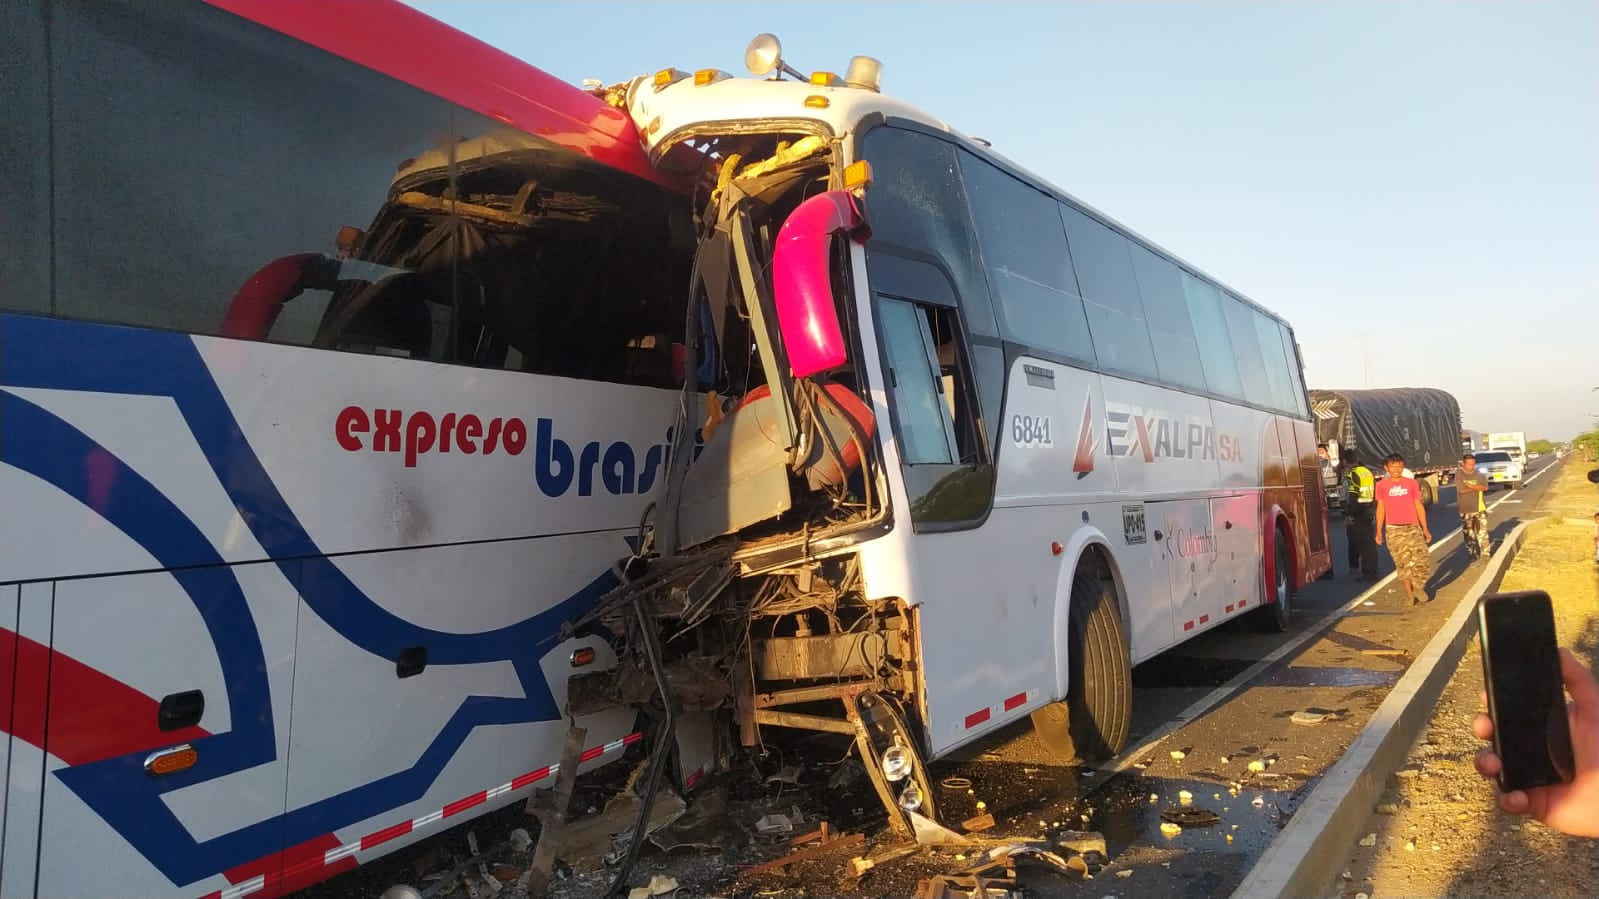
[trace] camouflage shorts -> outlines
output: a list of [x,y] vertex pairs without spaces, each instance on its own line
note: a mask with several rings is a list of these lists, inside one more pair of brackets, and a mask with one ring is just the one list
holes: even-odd
[[1426,541],[1419,526],[1410,525],[1387,525],[1384,535],[1398,575],[1418,585],[1424,583],[1431,574],[1431,559]]

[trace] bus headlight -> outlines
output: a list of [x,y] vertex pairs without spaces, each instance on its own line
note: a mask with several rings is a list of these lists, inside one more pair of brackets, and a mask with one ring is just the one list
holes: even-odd
[[915,781],[911,780],[906,785],[899,796],[898,803],[903,810],[910,812],[916,811],[922,806],[924,799],[922,791]]
[[912,760],[909,752],[904,746],[897,744],[888,748],[881,757],[881,765],[885,778],[892,783],[905,779],[910,774],[912,767]]

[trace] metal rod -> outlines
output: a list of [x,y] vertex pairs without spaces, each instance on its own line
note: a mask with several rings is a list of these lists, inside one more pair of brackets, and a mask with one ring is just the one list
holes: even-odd
[[799,729],[854,735],[857,729],[849,722],[817,715],[773,711],[764,709],[755,711],[754,719],[757,724],[769,726],[778,726]]
[[648,823],[675,731],[675,716],[672,699],[667,687],[653,622],[645,610],[643,596],[639,595],[632,601],[645,655],[663,702],[665,717],[650,760],[645,792],[627,851],[607,892],[608,898],[622,896],[628,892],[626,884],[647,835]]

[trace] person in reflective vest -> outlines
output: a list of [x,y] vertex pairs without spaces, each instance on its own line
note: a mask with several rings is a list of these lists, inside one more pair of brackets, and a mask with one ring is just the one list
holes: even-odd
[[1375,474],[1360,462],[1356,451],[1350,449],[1343,452],[1342,456],[1345,467],[1346,491],[1345,515],[1348,568],[1357,581],[1374,581],[1377,577],[1377,548],[1375,542]]

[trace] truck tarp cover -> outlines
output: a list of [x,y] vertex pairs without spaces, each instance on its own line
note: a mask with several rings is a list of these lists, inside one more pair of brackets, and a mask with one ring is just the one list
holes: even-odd
[[1342,448],[1355,448],[1364,463],[1377,468],[1390,453],[1400,453],[1413,471],[1432,471],[1450,467],[1457,462],[1460,451],[1461,421],[1458,402],[1446,391],[1430,388],[1393,388],[1365,390],[1309,390],[1309,396],[1316,419],[1317,441],[1322,444],[1335,439]]

